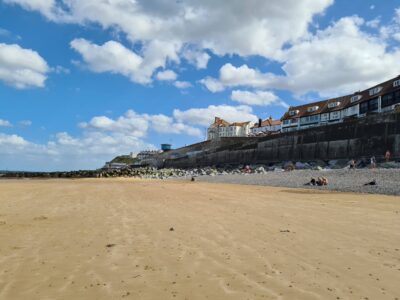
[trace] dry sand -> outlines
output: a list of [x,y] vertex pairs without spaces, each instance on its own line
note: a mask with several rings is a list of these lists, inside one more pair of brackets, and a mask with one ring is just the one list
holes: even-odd
[[265,187],[183,182],[167,182],[112,179],[96,180],[0,181],[0,299],[252,299],[400,299],[400,197],[348,194],[340,193]]

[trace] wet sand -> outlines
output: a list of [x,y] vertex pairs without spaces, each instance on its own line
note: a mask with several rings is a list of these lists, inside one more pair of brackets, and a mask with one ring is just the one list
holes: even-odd
[[294,189],[205,183],[145,181],[129,179],[89,180],[0,180],[0,299],[395,299],[400,297],[400,197],[356,194]]

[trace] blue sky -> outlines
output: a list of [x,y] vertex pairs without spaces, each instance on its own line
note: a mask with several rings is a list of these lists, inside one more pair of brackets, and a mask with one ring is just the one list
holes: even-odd
[[0,0],[0,169],[37,170],[63,170],[100,167],[103,162],[121,154],[159,147],[160,143],[168,142],[177,147],[204,140],[206,127],[216,115],[232,121],[244,121],[271,116],[279,119],[288,106],[354,92],[400,74],[400,6],[397,1],[330,0],[230,1],[192,0],[172,2],[165,0],[138,1],[72,0]]

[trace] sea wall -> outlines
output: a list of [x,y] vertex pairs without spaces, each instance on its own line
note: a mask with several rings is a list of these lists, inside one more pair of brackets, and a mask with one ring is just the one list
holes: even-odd
[[219,141],[206,142],[175,150],[179,155],[164,154],[164,156],[158,158],[158,166],[167,167],[184,168],[232,164],[265,164],[286,161],[306,161],[360,158],[367,158],[373,155],[382,160],[385,150],[390,150],[395,158],[400,157],[400,113],[388,113],[386,114],[372,115],[361,119],[351,120],[341,123],[307,129],[295,132],[285,133],[280,135],[260,138],[224,138]]

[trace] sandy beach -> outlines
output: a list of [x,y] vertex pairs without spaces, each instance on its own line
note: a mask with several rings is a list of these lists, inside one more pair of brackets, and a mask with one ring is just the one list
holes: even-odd
[[400,299],[400,198],[392,196],[370,195],[272,187],[235,185],[182,181],[159,181],[128,179],[87,179],[79,180],[0,180],[0,299],[393,299]]

